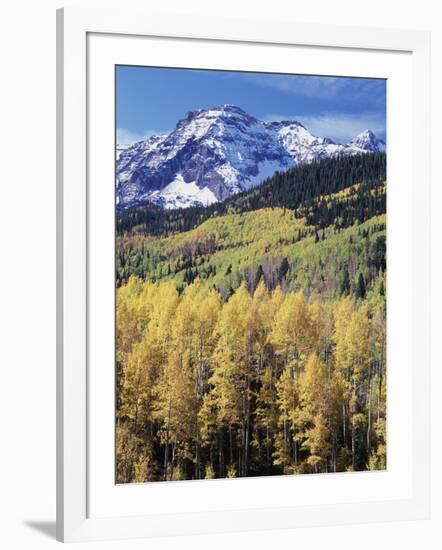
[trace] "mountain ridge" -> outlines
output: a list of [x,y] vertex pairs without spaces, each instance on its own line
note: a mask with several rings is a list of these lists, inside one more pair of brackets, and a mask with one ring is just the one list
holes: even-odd
[[292,167],[312,162],[317,159],[385,151],[385,144],[370,130],[365,130],[356,136],[347,144],[338,144],[329,138],[314,136],[300,121],[261,121],[235,105],[226,104],[212,109],[197,109],[189,112],[179,121],[171,133],[152,136],[127,147],[117,146],[116,179],[117,209],[124,209],[147,202],[169,209],[204,206],[216,203],[255,186],[278,171],[284,171]]

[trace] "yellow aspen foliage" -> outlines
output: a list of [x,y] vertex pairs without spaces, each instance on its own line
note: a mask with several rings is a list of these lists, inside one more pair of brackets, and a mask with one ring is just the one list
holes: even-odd
[[275,440],[274,463],[283,467],[285,473],[290,473],[295,461],[295,441],[297,426],[296,422],[297,418],[296,414],[299,401],[299,396],[298,387],[294,377],[294,370],[292,366],[286,365],[283,370],[279,379],[276,384],[276,400],[279,412],[279,417],[278,421],[279,431],[276,436]]
[[313,416],[319,412],[324,406],[327,389],[327,370],[325,364],[321,362],[317,354],[313,353],[309,357],[306,363],[305,369],[301,375],[299,381],[300,398],[304,409]]
[[331,455],[330,432],[329,428],[322,414],[317,414],[313,417],[312,422],[313,426],[306,431],[306,438],[302,445],[303,449],[309,450],[309,456],[307,460],[308,464],[313,467],[314,471],[317,471],[326,464]]
[[270,341],[274,345],[276,352],[282,356],[286,364],[307,354],[314,339],[312,321],[307,303],[302,292],[288,294],[279,309],[275,317],[274,325],[270,337]]

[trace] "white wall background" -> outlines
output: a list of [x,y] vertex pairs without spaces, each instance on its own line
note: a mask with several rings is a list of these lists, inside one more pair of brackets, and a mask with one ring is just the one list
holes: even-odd
[[[54,547],[55,517],[55,8],[82,3],[78,1],[24,0],[16,2],[9,1],[2,4],[0,22],[0,281],[0,545],[8,550],[18,548],[46,549]],[[433,353],[433,519],[427,521],[222,535],[93,544],[87,547],[108,548],[202,549],[241,548],[267,549],[277,547],[315,549],[358,549],[389,548],[434,550],[442,545],[442,446],[441,441],[442,393],[439,345],[442,326],[438,312],[442,305],[441,243],[442,239],[442,195],[439,171],[442,146],[442,23],[439,0],[318,0],[299,2],[292,0],[217,0],[170,0],[166,2],[125,0],[125,6],[144,5],[163,13],[247,15],[250,10],[263,17],[269,14],[302,22],[363,25],[379,27],[428,29],[432,31],[433,161],[432,219],[433,229]],[[83,0],[83,4],[110,5],[113,1]]]

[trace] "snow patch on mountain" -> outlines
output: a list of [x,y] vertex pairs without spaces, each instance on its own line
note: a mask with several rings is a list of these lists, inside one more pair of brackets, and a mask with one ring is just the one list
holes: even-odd
[[182,175],[178,174],[175,179],[160,191],[156,191],[148,195],[148,200],[165,208],[165,209],[184,208],[191,206],[207,206],[217,201],[216,197],[207,187],[200,189],[194,181],[190,182],[185,182]]

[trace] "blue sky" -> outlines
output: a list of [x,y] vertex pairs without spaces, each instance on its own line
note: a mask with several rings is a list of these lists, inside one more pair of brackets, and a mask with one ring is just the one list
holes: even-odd
[[294,119],[300,121],[315,135],[329,137],[343,144],[365,129],[370,129],[381,139],[386,140],[386,80],[288,75],[258,73],[210,71],[200,70],[118,66],[116,70],[116,106],[117,142],[122,143],[132,143],[148,136],[173,130],[178,120],[182,119],[188,111],[199,108],[209,108],[227,103],[235,104],[257,118],[264,120]]

